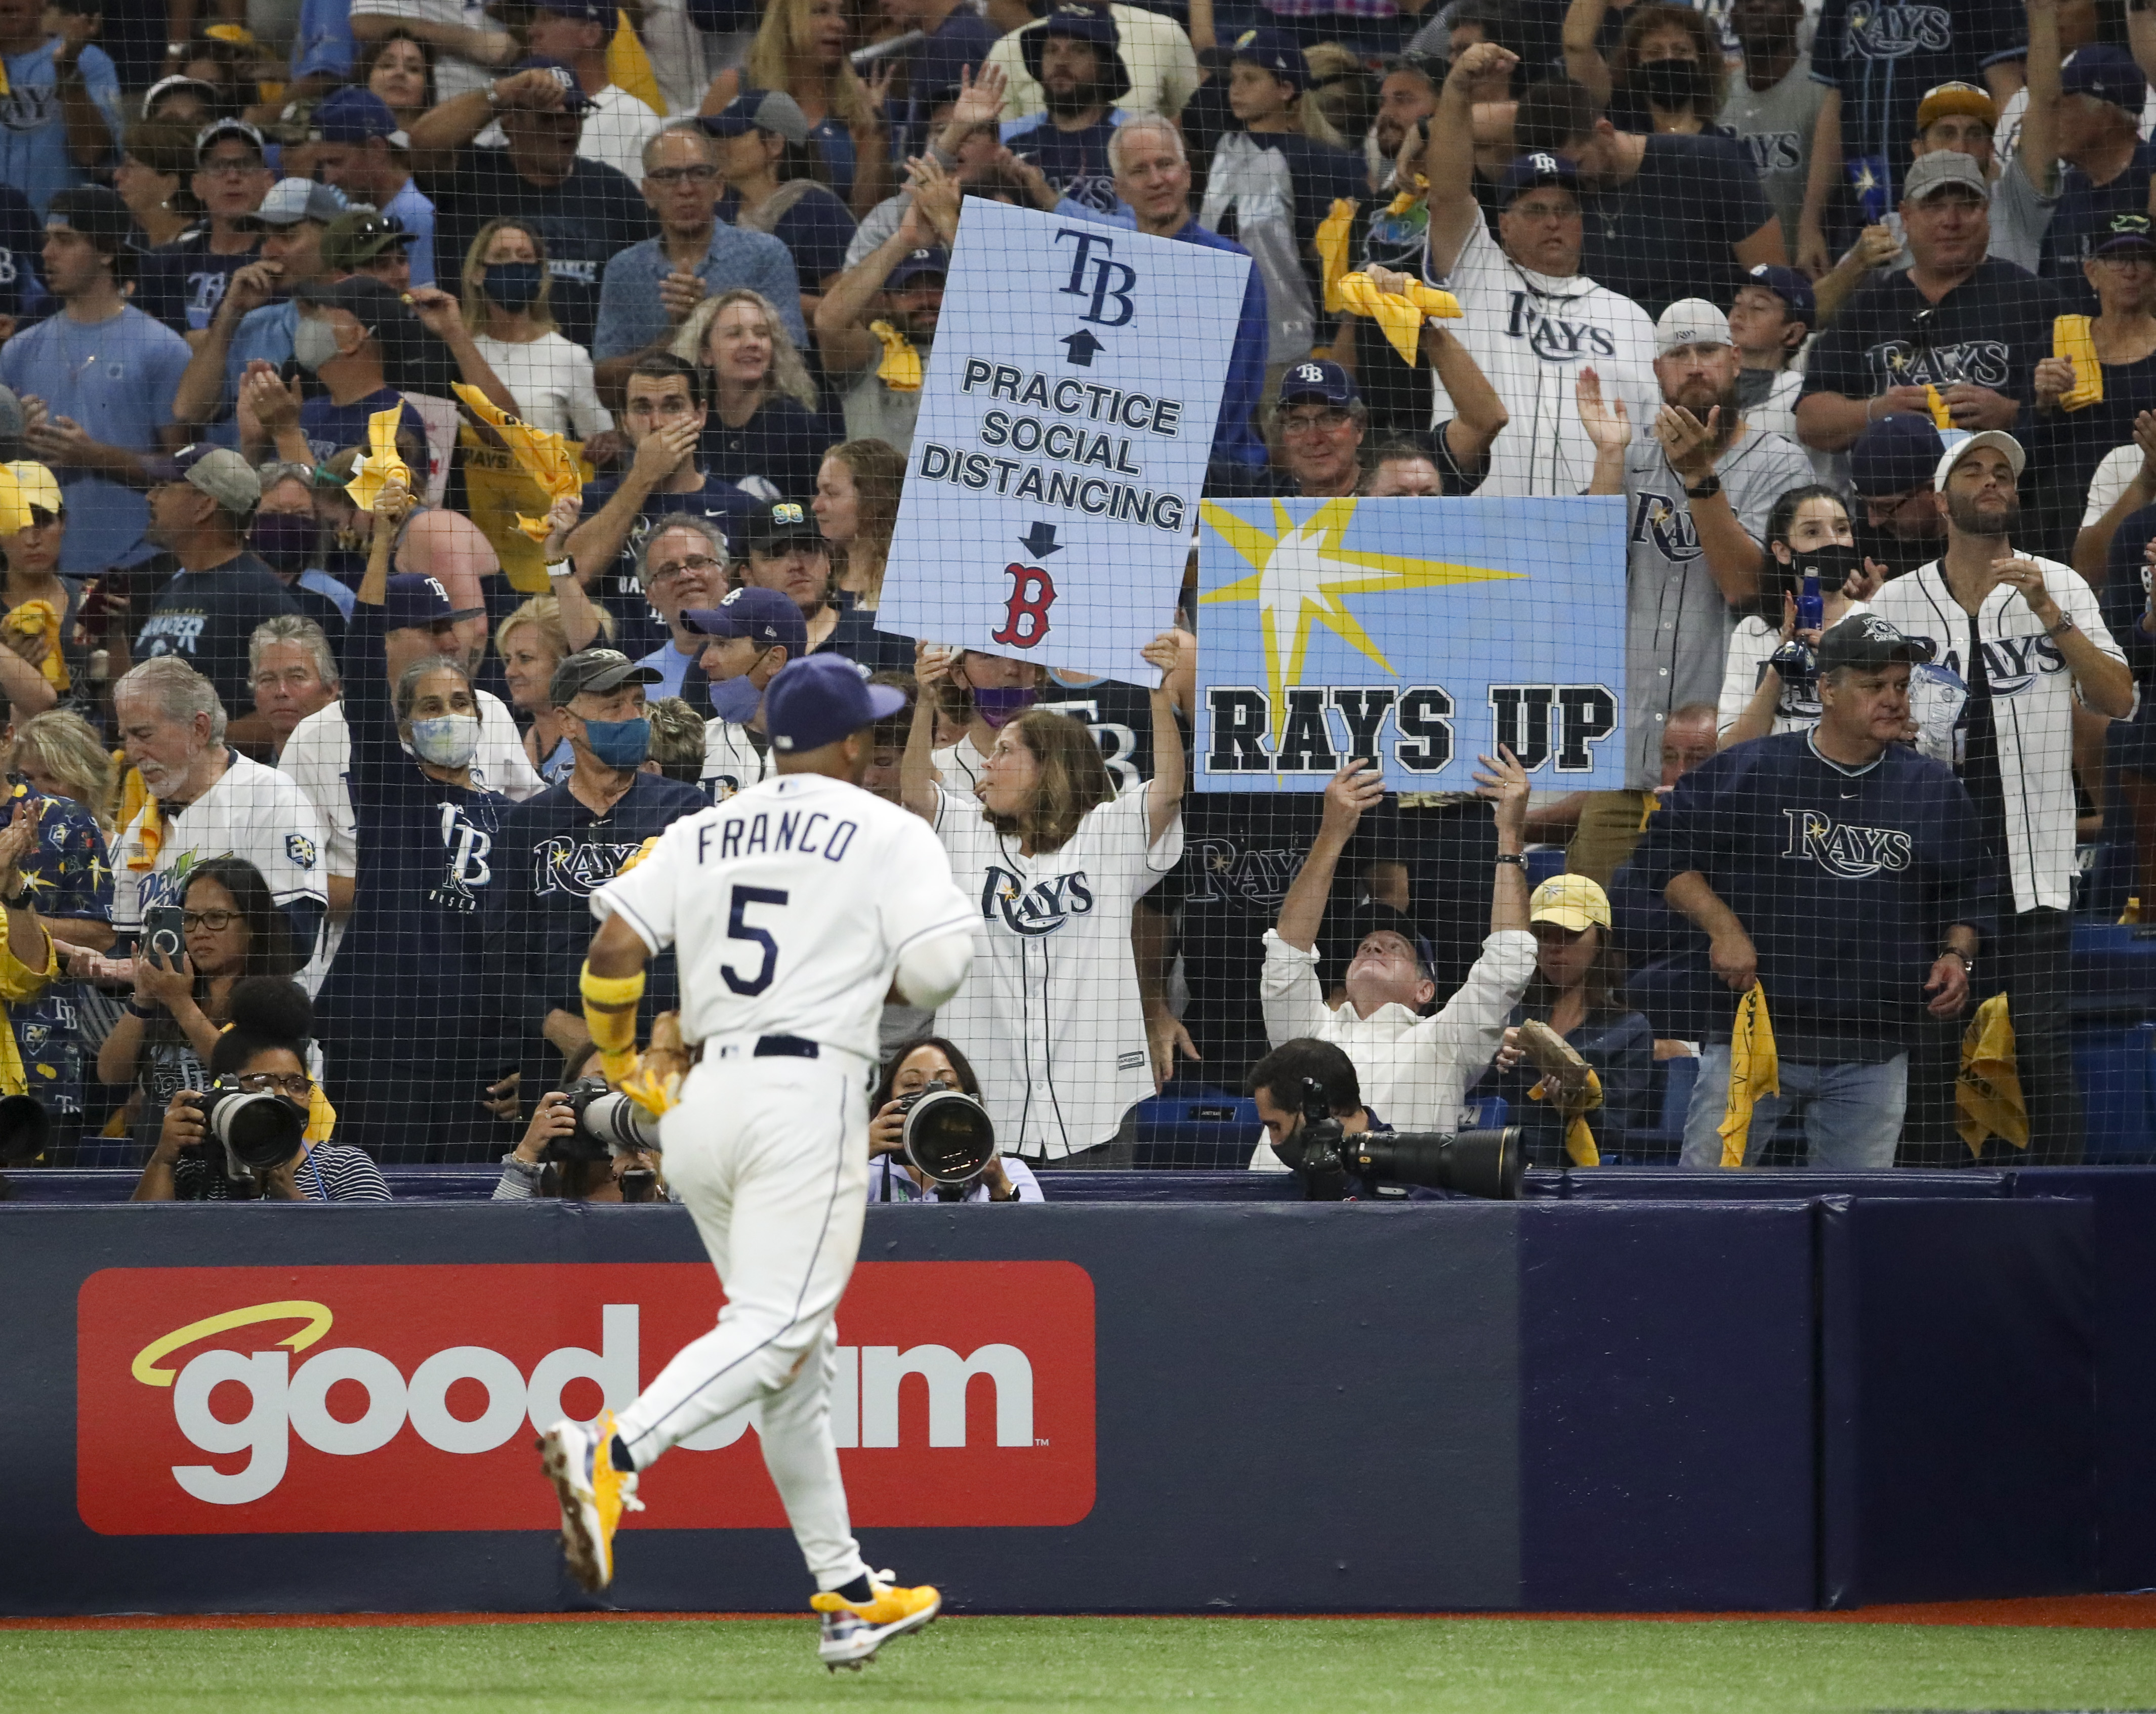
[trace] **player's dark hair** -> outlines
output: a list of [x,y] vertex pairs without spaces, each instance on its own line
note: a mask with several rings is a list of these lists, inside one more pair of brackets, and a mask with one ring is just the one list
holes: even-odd
[[624,388],[629,381],[640,377],[653,379],[679,377],[684,380],[692,405],[701,406],[705,402],[700,375],[695,366],[665,350],[649,351],[638,357],[624,380]]
[[910,1039],[896,1049],[886,1060],[868,1108],[872,1116],[894,1098],[896,1078],[906,1060],[915,1053],[925,1048],[935,1048],[945,1056],[957,1075],[958,1090],[977,1099],[982,1095],[978,1079],[965,1055],[950,1039],[936,1035],[924,1035]]
[[1363,1106],[1358,1076],[1351,1059],[1336,1044],[1304,1037],[1285,1043],[1261,1058],[1250,1070],[1246,1088],[1251,1095],[1266,1091],[1275,1106],[1294,1111],[1301,1107],[1301,1087],[1306,1080],[1317,1082],[1324,1091],[1330,1112],[1339,1116],[1359,1112]]
[[1040,778],[1033,803],[1015,815],[999,815],[983,809],[983,818],[1001,834],[1030,839],[1038,854],[1059,849],[1074,836],[1085,815],[1116,796],[1113,783],[1093,736],[1085,723],[1060,713],[1036,708],[1024,711],[1002,730],[1016,733],[1040,764]]
[[296,972],[307,960],[296,944],[289,917],[275,902],[264,876],[250,861],[234,856],[221,856],[198,864],[189,871],[180,893],[182,905],[203,880],[213,880],[226,890],[249,931],[249,943],[242,978],[286,978]]
[[1552,78],[1530,85],[1519,95],[1514,126],[1515,148],[1520,154],[1553,153],[1590,137],[1604,110],[1584,86],[1564,78]]
[[287,1049],[305,1062],[306,1046],[313,1034],[312,1003],[298,984],[285,978],[254,975],[234,984],[228,1003],[231,1023],[213,1048],[208,1068],[214,1075],[237,1073],[261,1053]]

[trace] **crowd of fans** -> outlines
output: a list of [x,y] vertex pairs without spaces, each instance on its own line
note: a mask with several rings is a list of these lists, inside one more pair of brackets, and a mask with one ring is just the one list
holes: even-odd
[[[763,691],[789,661],[839,654],[909,698],[880,730],[870,787],[929,819],[983,911],[973,983],[937,1017],[889,1008],[877,1146],[932,1077],[978,1094],[1012,1156],[974,1187],[979,1200],[1034,1198],[1037,1168],[1127,1159],[1134,1104],[1159,1090],[1256,1099],[1276,1167],[1315,1081],[1345,1124],[1443,1130],[1499,1095],[1540,1162],[1586,1161],[1646,1131],[1656,1061],[1697,1059],[1685,1161],[1755,1160],[1793,1114],[1823,1163],[2080,1157],[2083,1137],[2065,1022],[2076,842],[2107,828],[2156,903],[2156,758],[2146,709],[2156,547],[2156,9],[2097,0],[1939,4],[1635,0],[175,0],[158,8],[0,0],[0,534],[13,818],[0,833],[1,1093],[43,1105],[49,1159],[100,1133],[143,1151],[142,1197],[201,1194],[199,1091],[226,1074],[308,1108],[307,1152],[267,1188],[295,1199],[383,1195],[373,1160],[503,1159],[502,1196],[648,1194],[662,1162],[551,1168],[590,1045],[577,994],[593,895],[669,823],[767,776]],[[880,630],[884,575],[957,230],[981,198],[1250,256],[1207,485],[1219,497],[1622,495],[1628,515],[1625,789],[1561,797],[1507,751],[1483,757],[1477,793],[1390,795],[1358,758],[1322,793],[1189,792],[1197,608],[1160,613],[1151,686],[1054,671]],[[1969,1141],[1956,1073],[1978,1004],[2001,994],[2025,1127]],[[582,496],[541,492],[473,398],[578,449]],[[373,423],[392,411],[409,480],[354,500]],[[1457,302],[1402,342],[1373,310],[1428,286]],[[876,1194],[918,1200],[927,1182],[887,1160]],[[1533,845],[1564,847],[1564,872],[1529,888]],[[639,1035],[678,991],[659,961]],[[1738,1099],[1778,1054],[1779,1093]]]

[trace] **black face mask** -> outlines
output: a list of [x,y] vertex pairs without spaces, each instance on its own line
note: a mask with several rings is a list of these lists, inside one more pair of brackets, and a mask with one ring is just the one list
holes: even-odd
[[1635,68],[1634,82],[1650,104],[1669,111],[1690,107],[1704,111],[1712,106],[1715,90],[1714,79],[1707,67],[1697,62],[1674,58],[1641,63]]
[[1851,577],[1862,572],[1864,555],[1856,546],[1830,543],[1796,553],[1790,575],[1799,584],[1808,572],[1816,572],[1822,595],[1840,593]]
[[316,520],[311,514],[262,513],[257,515],[250,543],[255,553],[275,572],[285,577],[296,576],[320,558],[321,533]]

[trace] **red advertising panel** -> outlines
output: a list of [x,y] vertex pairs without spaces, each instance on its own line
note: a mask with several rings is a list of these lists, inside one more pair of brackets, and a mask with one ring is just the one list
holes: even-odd
[[[552,1529],[558,1519],[531,1442],[551,1420],[623,1409],[680,1347],[710,1328],[721,1301],[714,1273],[703,1264],[108,1269],[91,1275],[78,1296],[78,1509],[90,1527],[107,1535]],[[855,1524],[871,1527],[1060,1526],[1079,1522],[1095,1501],[1094,1306],[1091,1278],[1075,1264],[1053,1262],[862,1263],[839,1311],[833,1424]],[[762,1465],[752,1411],[709,1425],[645,1473],[628,1528],[776,1527],[786,1522]]]

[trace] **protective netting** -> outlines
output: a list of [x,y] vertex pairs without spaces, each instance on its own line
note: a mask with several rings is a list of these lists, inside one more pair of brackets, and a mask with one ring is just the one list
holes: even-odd
[[[865,788],[928,818],[978,919],[968,985],[932,1014],[885,997],[875,1146],[896,1145],[906,1101],[938,1077],[980,1096],[1002,1149],[1029,1167],[1281,1167],[1317,1118],[1419,1133],[1517,1125],[1532,1162],[1883,1166],[2147,1159],[2156,1145],[2156,994],[2137,902],[2156,895],[2156,768],[2142,704],[2156,494],[2153,13],[2061,6],[1345,0],[1144,6],[934,0],[182,6],[163,21],[62,6],[8,23],[0,184],[0,535],[15,779],[0,1096],[0,1143],[50,1165],[143,1167],[146,1194],[224,1195],[240,1157],[197,1136],[210,1092],[308,1138],[269,1178],[277,1195],[375,1194],[373,1164],[505,1162],[502,1195],[643,1193],[657,1162],[615,1157],[550,1093],[597,1075],[579,981],[598,892],[663,829],[778,773],[766,690],[787,663],[838,653],[906,699],[873,728]],[[737,908],[730,983],[795,977],[819,854],[804,843],[789,899]],[[639,1004],[638,1043],[684,998],[665,957]],[[882,1194],[932,1193],[896,1155]]]

